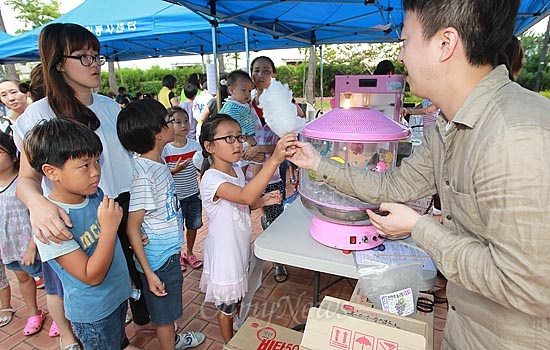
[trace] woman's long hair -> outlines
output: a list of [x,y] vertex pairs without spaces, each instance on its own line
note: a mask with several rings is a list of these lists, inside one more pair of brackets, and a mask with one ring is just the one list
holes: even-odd
[[80,101],[76,98],[74,89],[65,82],[63,75],[59,70],[59,66],[67,59],[62,56],[70,55],[73,52],[84,48],[88,48],[99,52],[100,46],[99,40],[87,29],[77,24],[67,23],[54,23],[46,26],[41,32],[39,38],[39,48],[42,66],[43,80],[46,94],[49,104],[56,116],[74,119],[88,126],[94,130],[99,128],[100,122],[94,112],[88,108]]

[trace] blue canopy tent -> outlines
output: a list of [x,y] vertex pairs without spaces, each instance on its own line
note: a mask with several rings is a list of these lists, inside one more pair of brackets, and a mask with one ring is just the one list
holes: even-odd
[[[214,52],[212,29],[208,21],[186,8],[159,0],[136,0],[132,1],[116,0],[111,1],[97,0],[87,0],[79,6],[50,23],[78,23],[92,31],[99,38],[101,45],[101,53],[105,55],[109,61],[117,61],[196,54],[209,54]],[[245,29],[234,24],[224,23],[215,28],[216,51],[220,53],[246,51],[247,47],[251,50],[264,50],[268,49],[306,46],[301,43],[283,38],[279,39],[264,33]],[[4,41],[0,47],[0,63],[39,61],[38,38],[42,26],[28,32]],[[248,31],[248,40],[245,40],[245,31]]]
[[[404,17],[404,13],[401,0],[243,0],[164,0],[173,3],[178,3],[206,17],[215,25],[231,23],[269,34],[270,36],[292,40],[311,45],[344,43],[395,42],[399,40]],[[519,35],[548,15],[550,11],[550,0],[521,0],[515,27],[515,34]],[[321,97],[323,85],[321,81]]]
[[[277,0],[164,0],[169,2],[178,3],[196,12],[201,13],[211,19],[216,23],[232,23],[268,34],[275,37],[293,40],[312,45],[361,42],[393,42],[398,41],[404,17],[401,0],[287,0],[283,1]],[[515,35],[521,34],[550,13],[550,0],[521,0],[516,24]]]
[[3,31],[0,31],[0,44],[6,40],[11,39],[13,36]]

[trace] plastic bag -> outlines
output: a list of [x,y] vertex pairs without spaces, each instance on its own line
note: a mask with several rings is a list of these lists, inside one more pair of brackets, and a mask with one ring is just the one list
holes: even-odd
[[414,263],[390,265],[378,263],[358,268],[359,281],[369,300],[374,304],[376,308],[381,310],[402,316],[415,317],[416,306],[422,275],[422,263]]

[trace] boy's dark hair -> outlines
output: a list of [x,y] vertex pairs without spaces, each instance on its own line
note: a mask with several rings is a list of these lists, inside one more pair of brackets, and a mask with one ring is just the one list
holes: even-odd
[[219,113],[215,115],[208,118],[202,125],[201,129],[201,133],[199,137],[199,142],[202,148],[202,153],[204,160],[201,169],[201,175],[209,169],[210,165],[209,158],[210,154],[206,149],[204,144],[208,141],[211,142],[214,138],[217,131],[218,126],[223,122],[233,122],[239,125],[237,121],[230,116],[222,113]]
[[199,86],[201,82],[201,73],[193,73],[188,77],[187,82],[188,83],[194,84],[195,86],[199,87]]
[[174,89],[174,88],[176,84],[176,79],[173,75],[169,74],[165,76],[162,81],[162,85],[165,86],[170,89]]
[[242,70],[238,69],[233,71],[228,74],[227,79],[227,86],[233,86],[240,80],[248,81],[252,82],[250,75],[246,72]]
[[391,61],[387,60],[383,60],[378,63],[373,75],[386,75],[393,74],[395,70],[395,66],[394,65]]
[[429,41],[441,28],[452,27],[456,29],[463,43],[468,62],[474,66],[492,64],[499,52],[503,50],[512,36],[520,0],[448,0],[444,1],[438,0],[403,0],[404,11],[415,13],[421,25],[424,39]]
[[25,137],[25,154],[31,167],[44,176],[42,169],[43,164],[48,164],[58,168],[63,168],[66,162],[71,159],[75,159],[87,156],[99,156],[104,148],[98,135],[94,133],[91,129],[83,124],[71,119],[58,117],[47,120],[43,120],[38,123],[29,131]]
[[128,104],[119,114],[117,120],[117,133],[121,143],[127,150],[141,154],[151,151],[155,145],[155,136],[162,131],[167,124],[165,119],[167,115],[167,110],[159,101],[152,99],[135,100]]
[[184,93],[185,97],[189,99],[194,99],[192,98],[196,97],[198,90],[198,86],[192,83],[186,83],[184,87]]
[[124,86],[120,86],[118,89],[118,94],[123,95],[121,94],[126,94],[127,91],[125,87]]
[[189,116],[186,110],[178,106],[175,106],[168,109],[168,115],[169,117],[173,117],[176,113],[180,113],[185,114],[189,121]]
[[15,161],[14,164],[15,169],[19,170],[19,159],[17,149],[12,136],[8,133],[0,132],[0,149],[6,152],[11,158],[11,159]]

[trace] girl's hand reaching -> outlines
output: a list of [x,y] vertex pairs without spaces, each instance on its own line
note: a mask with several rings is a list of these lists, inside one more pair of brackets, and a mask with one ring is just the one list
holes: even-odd
[[290,151],[295,145],[297,141],[296,134],[287,134],[280,139],[276,145],[271,158],[281,164],[287,157],[287,156],[291,155]]

